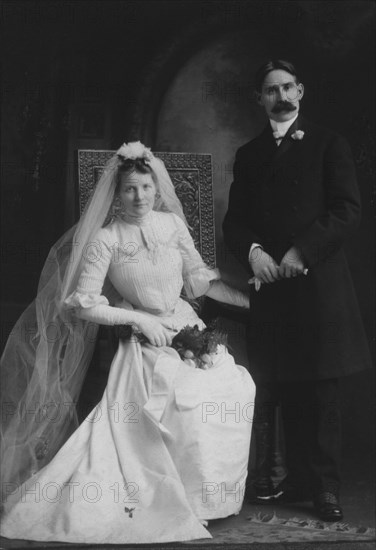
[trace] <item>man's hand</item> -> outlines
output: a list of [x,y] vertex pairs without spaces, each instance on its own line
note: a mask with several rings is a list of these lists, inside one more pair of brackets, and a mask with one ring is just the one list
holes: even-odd
[[271,283],[275,281],[280,279],[279,269],[276,263],[272,257],[263,251],[261,247],[257,247],[252,250],[250,257],[250,264],[254,274],[257,279],[263,283]]
[[295,247],[291,247],[286,253],[282,259],[279,268],[279,273],[282,278],[288,278],[295,277],[299,275],[304,273],[305,268],[300,250]]

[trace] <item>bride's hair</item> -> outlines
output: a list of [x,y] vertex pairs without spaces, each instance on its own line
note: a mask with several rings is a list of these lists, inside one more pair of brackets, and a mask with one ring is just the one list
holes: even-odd
[[119,179],[124,173],[140,172],[138,173],[150,173],[152,172],[151,168],[143,158],[129,159],[123,159],[121,158],[119,164],[118,171],[118,175]]
[[117,195],[120,189],[121,182],[124,175],[130,175],[134,173],[145,174],[151,174],[154,182],[157,187],[157,182],[153,176],[152,168],[145,162],[145,159],[139,158],[136,159],[120,159],[118,170],[116,178],[116,184],[115,195]]

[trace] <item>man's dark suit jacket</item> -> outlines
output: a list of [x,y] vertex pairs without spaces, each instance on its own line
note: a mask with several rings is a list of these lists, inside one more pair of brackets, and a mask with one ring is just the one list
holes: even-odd
[[[251,371],[256,380],[320,379],[333,378],[359,371],[370,366],[369,351],[349,270],[343,248],[345,241],[359,225],[361,209],[354,165],[349,145],[345,139],[331,131],[313,124],[298,116],[278,148],[269,123],[261,135],[241,147],[237,152],[234,167],[234,180],[231,186],[228,211],[223,224],[224,238],[231,251],[250,272],[248,257],[251,243],[258,243],[279,263],[286,252],[293,245],[300,248],[309,274],[264,285],[258,293],[251,287],[250,306],[250,327],[248,338]],[[304,131],[303,139],[295,140],[290,136],[298,129]]]

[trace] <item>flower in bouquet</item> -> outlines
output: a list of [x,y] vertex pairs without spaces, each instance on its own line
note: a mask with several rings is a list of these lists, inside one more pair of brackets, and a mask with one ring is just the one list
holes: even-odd
[[[189,366],[206,370],[213,366],[213,354],[215,354],[219,345],[223,345],[227,346],[227,335],[222,331],[218,329],[215,322],[203,329],[199,329],[198,325],[192,326],[187,325],[174,337],[171,345],[178,353],[183,361]],[[147,337],[136,328],[129,325],[125,325],[116,327],[116,331],[120,339],[124,341],[134,339],[141,344],[148,343]]]
[[196,326],[185,326],[174,338],[171,345],[177,351],[184,362],[190,366],[207,370],[213,366],[213,355],[216,351],[218,346],[227,344],[227,338],[226,334],[219,330],[213,325],[201,330]]

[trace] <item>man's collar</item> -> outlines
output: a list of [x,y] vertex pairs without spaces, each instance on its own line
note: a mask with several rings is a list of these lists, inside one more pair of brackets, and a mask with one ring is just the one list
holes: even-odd
[[273,119],[269,119],[273,132],[278,131],[281,135],[285,135],[290,127],[295,121],[300,113],[297,113],[295,117],[287,121],[281,122],[277,122]]

